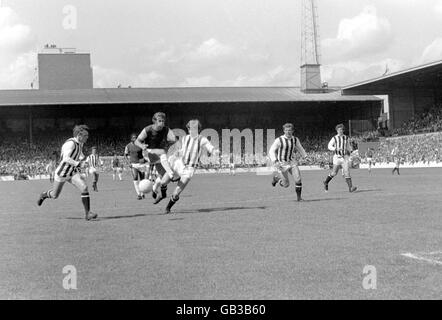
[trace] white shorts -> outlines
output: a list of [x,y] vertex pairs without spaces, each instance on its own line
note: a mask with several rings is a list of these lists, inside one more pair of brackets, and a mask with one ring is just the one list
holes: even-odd
[[71,180],[74,176],[78,176],[79,178],[83,179],[85,178],[84,174],[77,172],[72,175],[73,176],[63,177],[58,176],[60,175],[55,174],[54,176],[54,180],[57,182],[63,183],[66,182],[70,182]]
[[336,155],[336,153],[333,157],[333,164],[334,166],[338,165],[343,166],[345,162],[349,163],[350,161],[350,156],[346,155],[344,156]]
[[94,167],[90,167],[88,170],[89,174],[92,174],[97,173],[97,169]]
[[189,178],[189,179],[193,177],[195,171],[194,167],[184,165],[182,159],[176,159],[173,163],[172,169],[174,174],[174,179],[177,179],[178,177],[185,178]]
[[298,165],[297,161],[291,160],[293,161],[286,162],[282,162],[278,171],[283,172],[285,172],[289,170],[298,166]]
[[372,162],[372,158],[367,158],[367,162]]

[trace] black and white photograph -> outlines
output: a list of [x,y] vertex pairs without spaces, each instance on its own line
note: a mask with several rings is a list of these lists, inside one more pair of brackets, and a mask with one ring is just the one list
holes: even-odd
[[112,300],[175,301],[167,309],[175,318],[246,316],[276,319],[272,301],[293,302],[303,300],[441,300],[442,287],[442,0],[40,0],[0,0],[0,300]]

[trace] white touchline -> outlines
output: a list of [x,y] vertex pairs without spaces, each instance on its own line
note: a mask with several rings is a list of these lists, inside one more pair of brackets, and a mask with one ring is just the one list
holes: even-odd
[[[435,264],[442,265],[442,262],[437,260],[426,258],[419,256],[416,255],[411,253],[405,253],[400,255],[414,259],[424,261]],[[430,253],[428,254],[433,254],[431,253]]]

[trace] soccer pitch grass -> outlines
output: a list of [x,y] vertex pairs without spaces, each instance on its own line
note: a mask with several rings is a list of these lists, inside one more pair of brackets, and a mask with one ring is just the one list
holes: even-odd
[[[154,206],[150,194],[145,200],[137,201],[131,179],[113,182],[109,175],[101,174],[98,193],[91,192],[92,211],[99,213],[98,221],[85,221],[79,192],[67,183],[58,200],[46,200],[40,208],[36,204],[39,193],[50,186],[49,181],[21,181],[0,183],[0,298],[5,299],[322,299],[440,299],[442,290],[442,182],[442,169],[401,169],[401,176],[392,176],[389,169],[375,169],[370,176],[366,170],[352,170],[353,180],[359,189],[355,194],[349,194],[343,177],[337,176],[330,184],[330,192],[324,193],[322,182],[328,171],[303,171],[303,202],[297,203],[293,184],[287,189],[270,186],[271,176],[244,174],[229,176],[224,174],[196,175],[173,209],[174,214],[163,215],[167,199]],[[66,264],[75,266],[77,273],[77,290],[63,289],[63,268]],[[376,289],[363,289],[364,269],[367,264],[376,267]],[[175,185],[171,184],[168,192],[170,196]]]

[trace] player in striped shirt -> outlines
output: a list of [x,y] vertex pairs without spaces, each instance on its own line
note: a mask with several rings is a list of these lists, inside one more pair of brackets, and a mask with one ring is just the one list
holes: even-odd
[[345,178],[350,192],[354,192],[357,188],[352,185],[352,180],[350,174],[350,155],[352,151],[352,147],[350,142],[348,136],[344,135],[345,126],[342,124],[338,124],[335,128],[338,134],[331,138],[328,144],[328,149],[334,152],[333,161],[333,168],[331,172],[323,183],[324,185],[325,191],[328,191],[328,185],[331,180],[336,176],[340,168],[342,168],[344,177]]
[[373,150],[370,148],[369,147],[366,153],[366,159],[368,166],[368,170],[369,174],[371,173],[371,169],[373,162]]
[[88,170],[91,175],[93,175],[93,180],[92,184],[94,192],[98,192],[98,188],[97,186],[99,175],[97,171],[98,167],[102,165],[101,161],[97,152],[97,147],[93,146],[91,150],[91,153],[86,159],[89,168]]
[[61,160],[55,172],[53,187],[51,190],[41,193],[37,204],[41,206],[44,200],[48,198],[53,199],[57,199],[61,192],[65,182],[68,182],[75,186],[81,193],[81,198],[85,213],[86,220],[97,219],[97,214],[90,211],[90,199],[87,185],[84,179],[80,173],[80,169],[85,167],[84,156],[82,150],[84,144],[87,140],[89,135],[88,133],[89,129],[86,125],[76,125],[73,130],[73,138],[68,139],[62,146],[61,155]]
[[[188,130],[189,134],[183,137],[181,148],[177,153],[169,158],[169,162],[174,170],[174,177],[178,182],[166,208],[165,213],[170,213],[171,208],[179,200],[179,196],[188,184],[193,176],[196,169],[200,161],[203,150],[206,150],[209,154],[209,156],[214,155],[216,158],[219,154],[219,150],[215,148],[205,136],[200,135],[201,129],[201,122],[197,119],[193,119],[188,122],[186,126]],[[168,178],[167,184],[170,180]]]
[[295,156],[296,151],[299,152],[302,157],[306,157],[307,155],[298,138],[294,136],[294,125],[291,123],[287,123],[283,125],[283,130],[284,134],[277,138],[275,140],[271,146],[269,152],[269,156],[273,164],[277,170],[277,174],[273,176],[272,185],[274,188],[278,183],[281,187],[288,188],[290,184],[289,179],[289,172],[294,177],[296,194],[297,194],[297,201],[302,201],[301,192],[302,194],[302,183],[301,176]]

